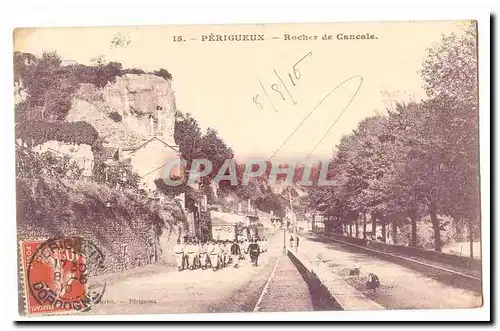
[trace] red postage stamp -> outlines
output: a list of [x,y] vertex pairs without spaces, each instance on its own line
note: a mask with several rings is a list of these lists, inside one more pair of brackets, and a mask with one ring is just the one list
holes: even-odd
[[32,241],[22,242],[21,249],[24,281],[23,288],[25,299],[25,307],[27,315],[46,314],[59,314],[89,311],[94,303],[100,302],[106,286],[93,286],[88,282],[93,270],[103,267],[103,256],[99,249],[89,242],[79,237],[67,237],[44,241]]

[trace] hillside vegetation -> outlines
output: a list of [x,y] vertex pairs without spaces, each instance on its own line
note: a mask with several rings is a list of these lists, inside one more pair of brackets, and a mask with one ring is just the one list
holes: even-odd
[[[156,258],[159,258],[158,239],[165,232],[172,232],[185,225],[185,216],[180,206],[172,200],[155,200],[145,195],[140,194],[132,187],[118,189],[109,185],[81,179],[78,172],[79,168],[70,160],[63,160],[54,156],[36,154],[26,150],[17,149],[17,218],[18,236],[20,240],[30,240],[66,236],[82,236],[89,239],[102,249],[106,257],[107,271],[112,271],[150,262],[156,246]],[[125,245],[128,253],[124,253]]]

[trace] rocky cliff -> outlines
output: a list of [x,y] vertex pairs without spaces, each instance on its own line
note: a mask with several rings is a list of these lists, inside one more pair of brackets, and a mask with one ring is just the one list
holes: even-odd
[[93,125],[99,133],[105,140],[105,145],[126,148],[136,147],[154,135],[160,138],[170,145],[175,145],[174,138],[175,114],[176,109],[174,92],[171,87],[171,83],[161,77],[149,74],[128,74],[116,77],[115,83],[109,83],[101,90],[90,84],[82,84],[75,95],[71,109],[66,117],[66,121],[86,121]]

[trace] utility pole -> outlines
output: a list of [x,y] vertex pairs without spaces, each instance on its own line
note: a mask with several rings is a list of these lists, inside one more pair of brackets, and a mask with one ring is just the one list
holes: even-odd
[[295,215],[294,213],[292,200],[291,193],[291,188],[288,192],[289,196],[289,202],[291,211],[292,219],[292,226],[294,230],[294,232],[296,232],[295,225]]
[[286,221],[287,222],[285,218],[283,218],[284,231],[283,240],[283,254],[285,255],[287,254],[286,243],[286,233],[287,225]]
[[[286,219],[285,221],[284,226],[285,224],[284,228],[283,247],[283,253],[285,254],[287,253],[286,244],[286,233],[288,226]],[[292,203],[291,190],[288,191],[289,199],[289,203],[290,205],[292,218],[291,222],[293,225],[294,218],[293,205]]]

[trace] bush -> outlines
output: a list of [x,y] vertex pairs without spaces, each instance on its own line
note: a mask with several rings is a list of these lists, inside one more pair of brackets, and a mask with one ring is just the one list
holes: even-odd
[[28,147],[39,145],[47,141],[54,140],[74,144],[84,144],[93,145],[99,137],[97,130],[89,123],[84,121],[72,122],[63,122],[33,121],[25,121],[17,124],[16,129],[16,138],[19,138],[28,145]]
[[107,116],[115,122],[121,122],[123,118],[118,112],[114,111],[112,112]]
[[168,81],[170,81],[172,80],[172,76],[166,69],[160,68],[162,69],[153,72],[153,75],[155,75],[163,78]]
[[78,163],[66,155],[57,155],[49,151],[39,154],[39,155],[26,149],[16,148],[16,175],[19,177],[31,178],[41,176],[45,176],[53,178],[60,178],[79,179],[82,177],[83,171],[78,164]]
[[126,74],[146,74],[146,72],[144,70],[136,68],[132,68],[130,69],[124,69],[121,71],[121,75]]
[[112,164],[96,163],[94,170],[94,177],[96,181],[100,183],[105,184],[113,188],[128,189],[133,189],[138,190],[139,187],[140,177],[132,168],[131,164],[125,162],[117,161]]
[[[49,152],[39,154],[23,148],[16,148],[16,167],[18,216],[18,226],[32,225],[36,223],[50,233],[56,232],[58,227],[57,220],[63,218],[72,220],[73,226],[77,226],[84,220],[95,227],[104,226],[98,222],[107,218],[111,218],[118,223],[128,222],[132,220],[140,220],[144,222],[153,222],[156,226],[156,232],[159,236],[164,225],[171,225],[187,221],[181,207],[171,201],[161,203],[150,199],[136,188],[138,176],[124,184],[121,180],[121,175],[132,170],[125,164],[115,164],[108,173],[108,181],[104,185],[93,182],[79,180],[82,172],[76,163],[66,156],[60,157]],[[112,204],[113,214],[105,214],[108,202]],[[112,189],[113,183],[121,185],[121,190]],[[94,233],[100,232],[93,228]]]

